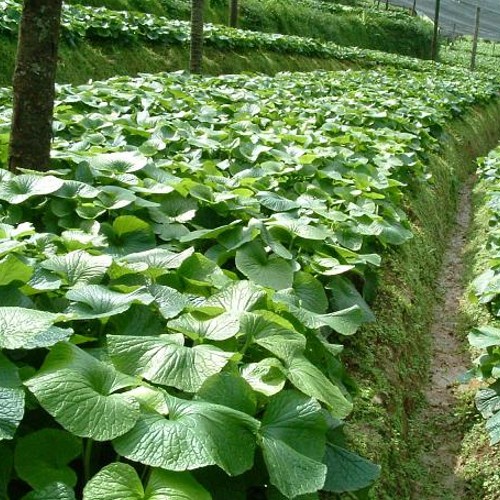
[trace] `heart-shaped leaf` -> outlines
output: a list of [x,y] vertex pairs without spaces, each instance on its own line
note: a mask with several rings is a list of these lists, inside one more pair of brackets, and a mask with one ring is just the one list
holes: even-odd
[[119,257],[152,249],[156,244],[156,240],[150,224],[134,216],[128,215],[124,215],[116,218],[111,225],[107,223],[102,224],[102,232],[107,237],[108,245],[105,250],[108,254]]
[[170,287],[161,285],[150,285],[147,290],[153,298],[155,303],[158,307],[161,314],[165,319],[171,319],[178,315],[187,306],[189,302],[185,294],[183,294]]
[[206,379],[204,383],[197,393],[197,398],[209,402],[225,406],[251,415],[255,414],[257,403],[255,394],[251,387],[245,379],[237,374],[227,372],[223,372],[214,375]]
[[381,470],[379,466],[363,458],[358,455],[338,446],[328,443],[326,448],[326,452],[324,462],[328,467],[328,471],[325,483],[322,489],[329,492],[342,493],[356,491],[367,488],[375,482],[380,475]]
[[19,204],[34,196],[51,194],[55,192],[63,186],[63,181],[56,177],[50,175],[46,176],[42,176],[30,174],[23,174],[14,177],[8,181],[0,183],[0,200],[4,200],[12,204]]
[[240,328],[239,318],[230,313],[225,313],[215,317],[204,320],[198,320],[191,314],[184,314],[177,319],[169,322],[168,327],[173,330],[182,332],[187,336],[194,339],[208,339],[218,341],[226,340],[236,335]]
[[117,336],[107,335],[110,355],[116,367],[123,372],[132,375],[139,375],[152,382],[190,392],[196,392],[208,377],[221,371],[233,354],[209,345],[200,345],[189,347],[183,345],[177,336],[163,335],[156,337]]
[[54,326],[55,323],[68,320],[68,316],[18,307],[0,307],[0,348],[9,349],[33,349],[41,347],[48,347],[62,340],[68,339],[73,332],[71,329],[64,329]]
[[112,258],[106,255],[94,256],[83,250],[77,250],[64,255],[52,257],[41,264],[43,268],[54,271],[64,279],[66,285],[72,287],[85,285],[93,283],[98,283],[102,278],[112,263]]
[[325,403],[330,409],[332,415],[338,418],[345,418],[352,410],[352,403],[348,401],[340,389],[336,386],[315,366],[306,358],[302,355],[295,355],[287,364],[288,371],[287,376],[294,386],[305,394]]
[[178,269],[185,260],[193,254],[195,248],[189,248],[179,253],[175,253],[163,248],[156,248],[151,250],[127,255],[118,261],[128,264],[132,264],[139,263],[146,266],[147,272],[145,273],[153,278],[156,278],[168,272],[172,269]]
[[157,410],[145,409],[135,427],[128,433],[112,442],[117,452],[128,459],[156,467],[177,471],[190,470],[211,465],[217,465],[231,475],[241,474],[252,467],[256,442],[255,435],[261,423],[244,413],[219,405],[198,401],[180,400],[164,393],[160,405],[155,403]]
[[293,277],[293,268],[289,261],[274,255],[268,256],[261,244],[254,241],[245,245],[237,250],[235,262],[238,270],[249,279],[262,286],[279,290],[292,287]]
[[326,438],[325,440],[326,423],[318,403],[294,391],[284,391],[272,398],[266,409],[259,434],[261,438],[260,444],[272,483],[288,498],[293,498],[299,495],[317,491],[322,488],[325,481],[327,470],[326,466],[321,463],[325,450]]
[[73,489],[64,483],[56,482],[57,483],[52,483],[47,486],[43,488],[29,493],[22,498],[22,500],[76,500],[76,498]]
[[122,313],[128,310],[133,303],[137,303],[148,304],[152,302],[153,298],[144,287],[138,289],[133,292],[126,294],[113,291],[104,286],[98,285],[87,285],[71,290],[66,294],[66,298],[73,302],[68,308],[67,312],[75,315],[79,319],[90,319],[105,318]]
[[90,167],[97,175],[101,175],[106,177],[111,176],[115,176],[118,174],[131,173],[142,169],[146,166],[148,159],[137,152],[133,151],[127,151],[125,152],[105,153],[92,156],[88,161]]
[[121,463],[113,463],[100,470],[85,486],[83,494],[83,500],[211,500],[211,496],[189,473],[173,472],[157,469],[153,470],[145,490],[134,468],[129,465]]
[[25,283],[29,280],[33,273],[33,268],[25,263],[19,258],[13,254],[9,254],[0,261],[0,286],[5,286],[10,284],[13,282],[19,282],[19,284]]
[[233,313],[237,316],[244,311],[249,311],[258,304],[261,299],[265,296],[265,292],[257,287],[251,282],[242,280],[244,281],[237,281],[225,287],[221,291],[211,296],[204,305],[223,308],[228,312]]
[[139,416],[139,402],[123,389],[136,384],[133,380],[120,374],[112,367],[94,358],[77,347],[66,343],[60,343],[52,349],[38,374],[24,383],[36,397],[43,408],[63,427],[76,436],[91,438],[98,441],[110,440],[129,431],[135,424]]
[[81,453],[82,447],[80,439],[62,430],[46,428],[27,435],[18,439],[15,454],[15,468],[18,476],[29,484],[33,489],[42,489],[57,481],[74,488],[77,481],[77,476],[74,470],[67,465]]
[[285,368],[277,358],[266,358],[256,363],[250,363],[241,367],[241,375],[248,383],[254,391],[259,392],[267,396],[272,396],[278,393],[284,388],[286,381]]

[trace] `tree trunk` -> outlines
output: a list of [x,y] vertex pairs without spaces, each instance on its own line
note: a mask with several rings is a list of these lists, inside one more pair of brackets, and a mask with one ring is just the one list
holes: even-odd
[[9,169],[15,171],[20,167],[38,170],[45,170],[49,169],[52,134],[52,127],[59,33],[61,17],[62,0],[24,0],[13,81],[13,114],[9,150]]
[[190,59],[190,71],[194,74],[201,74],[202,70],[203,46],[203,18],[204,0],[192,0],[191,15],[191,36]]
[[229,26],[235,28],[236,28],[238,24],[239,4],[238,0],[230,0]]

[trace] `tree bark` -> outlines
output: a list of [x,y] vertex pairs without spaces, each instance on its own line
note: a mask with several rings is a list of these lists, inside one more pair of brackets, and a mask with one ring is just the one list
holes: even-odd
[[236,28],[238,24],[239,4],[238,0],[230,0],[229,26],[235,28]]
[[13,113],[9,149],[9,169],[15,172],[19,167],[37,170],[48,170],[50,162],[50,152],[52,137],[52,127],[59,33],[61,18],[62,0],[24,0],[21,22],[19,31],[16,63],[13,80]]
[[190,58],[190,71],[194,74],[202,74],[203,42],[203,18],[204,0],[192,0],[191,13],[191,35]]

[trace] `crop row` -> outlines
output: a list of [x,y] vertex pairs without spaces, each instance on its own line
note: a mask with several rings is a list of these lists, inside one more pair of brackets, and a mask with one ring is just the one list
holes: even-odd
[[[245,498],[248,492],[280,498],[327,491],[356,491],[374,482],[379,468],[343,447],[342,426],[352,407],[352,383],[339,358],[343,340],[375,317],[364,298],[386,247],[406,243],[413,236],[403,208],[405,191],[428,181],[427,156],[439,150],[438,139],[446,121],[496,94],[499,85],[484,78],[442,70],[418,72],[388,69],[356,72],[191,78],[181,74],[120,77],[77,87],[60,85],[55,109],[53,169],[45,174],[27,171],[17,175],[0,169],[0,391],[1,487],[18,499],[31,487],[26,498],[53,497],[74,499],[73,488],[85,484],[84,500],[126,498],[175,492],[194,499]],[[11,90],[0,91],[0,139],[9,133]],[[0,146],[0,161],[5,161],[5,147]]]
[[482,259],[486,265],[482,265],[483,271],[472,283],[474,293],[479,303],[489,311],[490,315],[485,324],[473,329],[469,334],[468,338],[471,345],[477,350],[478,356],[471,374],[485,381],[483,388],[476,393],[476,406],[486,420],[486,427],[489,433],[492,444],[500,443],[500,428],[498,424],[500,417],[500,331],[498,320],[500,316],[500,147],[490,152],[487,157],[480,159],[478,170],[479,185],[485,193],[484,202],[488,219],[487,239],[481,250]]
[[[116,11],[103,8],[88,7],[80,5],[64,5],[62,24],[64,36],[75,43],[79,39],[86,37],[92,39],[129,41],[136,40],[169,45],[188,45],[190,38],[190,27],[187,21],[173,20],[145,13]],[[353,47],[343,47],[330,42],[296,36],[266,33],[230,28],[220,25],[205,24],[204,35],[206,44],[224,50],[252,50],[257,49],[325,58],[372,63],[383,63],[416,70],[423,66],[430,66],[430,63],[387,53]],[[20,22],[21,4],[15,0],[0,0],[0,32],[9,33],[16,33]]]

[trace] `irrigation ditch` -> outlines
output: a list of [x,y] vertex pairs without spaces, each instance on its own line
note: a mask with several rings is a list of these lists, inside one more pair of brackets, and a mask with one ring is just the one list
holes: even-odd
[[499,100],[486,106],[472,109],[464,118],[458,119],[444,131],[440,141],[444,145],[440,154],[429,157],[429,165],[432,181],[424,185],[408,186],[407,209],[411,217],[415,237],[396,251],[390,252],[380,275],[374,307],[378,321],[367,328],[348,345],[346,360],[359,382],[357,409],[348,426],[348,435],[357,449],[382,465],[382,479],[376,487],[373,496],[378,499],[434,499],[468,498],[464,482],[454,473],[459,463],[462,428],[457,421],[456,410],[461,390],[455,379],[471,366],[465,341],[457,333],[460,314],[460,299],[463,295],[464,254],[471,217],[471,196],[476,158],[487,154],[500,140],[500,104]]

